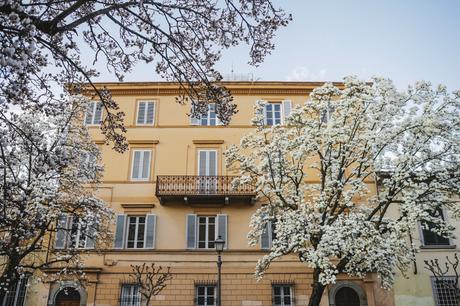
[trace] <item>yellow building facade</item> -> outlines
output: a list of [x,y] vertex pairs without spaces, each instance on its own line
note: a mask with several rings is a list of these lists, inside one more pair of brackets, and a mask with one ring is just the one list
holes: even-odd
[[[94,104],[85,120],[94,141],[101,146],[103,163],[105,167],[103,182],[97,193],[115,212],[113,247],[86,255],[84,269],[87,281],[85,287],[78,287],[70,280],[62,286],[76,289],[71,298],[64,298],[59,284],[45,282],[33,285],[27,290],[26,305],[139,305],[139,298],[130,281],[131,265],[153,262],[164,267],[171,267],[172,279],[161,293],[153,299],[151,305],[193,305],[204,306],[215,305],[217,271],[214,241],[219,235],[226,240],[226,247],[222,254],[222,306],[307,305],[311,290],[311,271],[294,256],[286,256],[272,264],[262,280],[256,281],[254,275],[256,261],[266,253],[270,243],[270,236],[267,232],[258,246],[248,246],[247,237],[251,215],[262,204],[255,201],[253,191],[243,187],[235,191],[230,188],[231,177],[222,154],[232,144],[238,144],[241,137],[251,131],[250,121],[254,114],[254,105],[257,100],[270,101],[270,108],[266,113],[267,124],[282,123],[292,106],[303,104],[312,90],[322,84],[309,82],[229,82],[225,84],[231,91],[239,110],[228,126],[219,125],[211,105],[207,115],[198,120],[191,120],[188,115],[190,105],[181,105],[175,102],[179,89],[176,83],[111,83],[97,84],[108,88],[124,113],[129,150],[121,155],[105,145],[98,124],[104,113]],[[365,280],[342,278],[324,293],[322,305],[348,305],[343,293],[352,292],[362,306],[394,306],[393,292],[381,289],[376,275],[369,275]]]

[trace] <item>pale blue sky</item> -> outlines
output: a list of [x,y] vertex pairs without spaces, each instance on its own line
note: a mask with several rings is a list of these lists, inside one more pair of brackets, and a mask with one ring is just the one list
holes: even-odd
[[[276,48],[260,67],[256,68],[247,65],[248,56],[246,47],[239,47],[225,52],[218,67],[223,74],[230,73],[232,66],[235,73],[252,73],[257,79],[272,80],[338,81],[347,75],[357,75],[361,78],[368,79],[374,75],[392,78],[398,86],[404,87],[408,84],[421,79],[444,84],[450,89],[460,89],[460,6],[460,0],[386,0],[382,1],[366,0],[275,0],[278,4],[293,14],[293,21],[285,28],[278,32],[275,40]],[[151,66],[142,65],[127,76],[126,81],[145,81],[160,80]],[[115,80],[104,73],[100,80]]]

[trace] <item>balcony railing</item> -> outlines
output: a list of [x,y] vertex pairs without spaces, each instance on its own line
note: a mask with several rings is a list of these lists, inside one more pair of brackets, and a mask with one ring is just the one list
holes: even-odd
[[226,202],[231,198],[250,199],[255,197],[254,189],[251,185],[247,184],[240,185],[236,188],[232,188],[232,181],[237,177],[233,176],[206,176],[172,175],[165,176],[157,176],[156,189],[156,195],[160,200],[162,202],[180,199],[184,198],[187,202],[189,199],[202,200],[206,198],[215,200],[220,198],[225,200]]

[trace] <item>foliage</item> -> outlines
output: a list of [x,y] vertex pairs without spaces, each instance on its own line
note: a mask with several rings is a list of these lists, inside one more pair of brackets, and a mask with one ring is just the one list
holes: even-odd
[[173,278],[170,272],[170,266],[164,272],[162,266],[156,267],[153,262],[149,267],[145,262],[141,265],[131,265],[132,273],[129,275],[133,282],[135,284],[139,286],[139,290],[144,299],[145,306],[149,306],[151,301],[152,297],[156,296],[166,287],[166,283]]
[[136,1],[120,0],[22,1],[0,0],[0,114],[0,119],[9,120],[4,114],[13,104],[25,109],[57,114],[61,111],[62,97],[56,94],[56,89],[70,83],[69,88],[73,93],[96,92],[94,98],[102,101],[106,113],[101,127],[106,139],[113,142],[115,150],[124,151],[127,146],[124,135],[123,114],[107,89],[97,87],[91,82],[99,73],[91,68],[91,64],[102,60],[109,71],[120,80],[139,62],[155,62],[156,72],[170,80],[178,81],[183,93],[177,100],[184,104],[188,97],[193,101],[192,116],[198,117],[201,113],[205,113],[209,102],[216,102],[218,117],[226,125],[236,110],[229,91],[213,82],[220,82],[221,76],[214,68],[221,55],[221,49],[229,48],[243,42],[250,46],[250,64],[258,65],[273,48],[272,39],[276,30],[289,22],[291,16],[274,7],[270,0],[237,1],[191,0]]
[[314,89],[305,105],[295,108],[283,126],[264,126],[263,115],[264,102],[257,103],[254,121],[255,131],[242,138],[240,145],[231,147],[226,153],[228,164],[239,171],[240,177],[233,184],[253,183],[259,199],[263,204],[252,217],[249,238],[251,244],[256,244],[269,221],[274,225],[274,238],[270,252],[258,261],[256,276],[260,278],[273,260],[287,254],[296,254],[301,262],[313,269],[313,291],[309,305],[318,305],[325,286],[335,282],[338,273],[345,273],[351,276],[364,277],[366,273],[375,272],[379,274],[383,286],[387,288],[393,284],[396,269],[406,270],[413,257],[412,247],[407,242],[408,233],[421,221],[432,222],[434,231],[445,236],[451,236],[453,227],[432,214],[441,206],[455,217],[460,216],[460,209],[451,198],[460,192],[460,91],[448,93],[444,86],[433,88],[429,83],[421,82],[403,92],[398,91],[389,79],[376,78],[369,84],[349,76],[341,89],[329,83]]
[[68,243],[64,248],[53,252],[53,237],[60,231],[67,229],[60,221],[64,213],[69,218],[80,224],[81,229],[92,229],[92,239],[98,244],[104,243],[109,235],[108,226],[111,216],[111,212],[102,201],[93,195],[94,189],[99,182],[103,168],[99,163],[99,149],[92,141],[86,129],[82,124],[82,113],[86,108],[85,99],[75,98],[68,102],[69,107],[62,113],[53,117],[45,117],[30,111],[12,115],[7,122],[0,120],[0,290],[0,302],[4,293],[21,278],[28,274],[33,274],[38,278],[45,277],[41,272],[47,269],[54,269],[57,273],[53,277],[57,278],[81,269],[81,253],[85,253],[74,243],[76,232],[64,232]]

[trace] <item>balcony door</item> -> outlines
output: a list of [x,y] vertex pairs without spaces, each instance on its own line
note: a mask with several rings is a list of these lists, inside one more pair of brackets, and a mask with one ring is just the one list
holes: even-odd
[[217,150],[198,150],[198,175],[200,176],[198,180],[198,186],[200,193],[211,194],[215,194],[217,187]]

